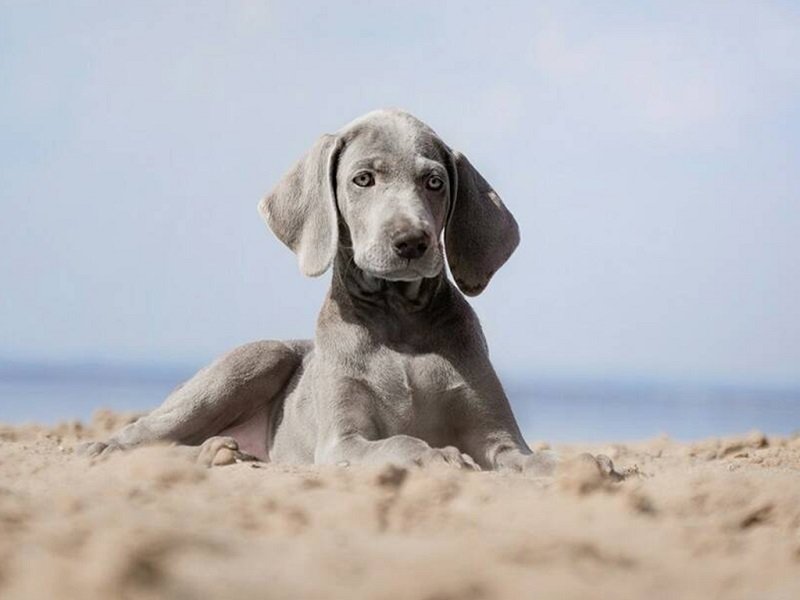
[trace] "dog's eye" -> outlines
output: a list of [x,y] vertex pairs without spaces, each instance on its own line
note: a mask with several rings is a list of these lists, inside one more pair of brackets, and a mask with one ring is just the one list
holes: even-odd
[[443,179],[438,176],[434,175],[429,177],[426,183],[427,188],[433,191],[438,191],[442,189],[444,185]]
[[368,187],[374,185],[375,182],[374,177],[371,173],[367,172],[361,172],[356,175],[352,180],[357,186],[362,187]]

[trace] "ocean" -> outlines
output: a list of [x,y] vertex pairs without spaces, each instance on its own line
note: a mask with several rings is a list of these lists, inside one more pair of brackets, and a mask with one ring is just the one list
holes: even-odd
[[[756,429],[769,434],[785,435],[800,431],[800,389],[712,384],[689,384],[648,381],[611,381],[546,378],[521,378],[517,376],[502,378],[524,436],[530,441],[574,442],[633,441],[665,434],[681,441],[740,433]],[[191,375],[194,369],[173,367],[144,367],[0,365],[0,422],[14,424],[33,422],[50,424],[69,419],[87,420],[99,407],[127,411],[145,411],[158,405],[174,387]]]

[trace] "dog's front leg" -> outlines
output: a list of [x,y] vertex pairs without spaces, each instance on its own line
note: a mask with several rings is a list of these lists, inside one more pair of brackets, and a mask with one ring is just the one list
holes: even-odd
[[[518,440],[513,432],[502,428],[490,433],[485,434],[483,438],[483,449],[481,455],[476,452],[476,456],[483,456],[493,470],[515,472],[533,476],[548,476],[553,474],[560,463],[560,459],[556,452],[548,451],[531,451],[525,443]],[[577,459],[592,464],[605,476],[614,481],[624,480],[624,475],[616,470],[611,459],[604,455],[593,455],[586,453],[578,455]]]
[[524,441],[509,409],[501,415],[490,415],[489,411],[482,411],[480,420],[471,418],[462,431],[460,446],[474,457],[483,468],[490,470],[523,473],[534,476],[547,476],[553,474],[558,463],[557,454],[546,451],[532,451]]
[[370,464],[374,465],[391,464],[402,467],[418,467],[441,466],[460,469],[481,470],[469,455],[464,454],[454,447],[433,448],[421,439],[406,435],[396,435],[380,440],[371,439],[359,432],[352,432],[341,435],[326,444],[316,452],[315,460],[316,464],[335,464],[341,466],[348,466],[354,464]]
[[474,375],[470,379],[453,381],[452,387],[459,389],[459,398],[452,416],[460,448],[471,455],[484,469],[511,472],[518,472],[536,476],[551,475],[554,471],[558,461],[556,456],[549,452],[533,452],[528,446],[519,428],[504,390],[487,358],[470,363],[457,370]]
[[322,393],[316,399],[320,433],[314,458],[316,464],[333,464],[343,466],[362,464],[392,464],[403,467],[445,466],[460,469],[481,470],[474,460],[453,446],[434,448],[421,439],[412,436],[399,434],[381,438],[386,426],[374,393],[365,383],[356,379],[341,379],[326,387],[334,396]]
[[[532,451],[524,441],[504,393],[498,383],[492,391],[494,395],[472,397],[468,404],[474,408],[466,412],[474,418],[466,419],[462,447],[474,456],[482,466],[498,471],[515,472],[533,476],[548,476],[554,474],[560,460],[556,453],[549,451]],[[615,468],[611,460],[603,455],[582,454],[578,458],[595,465],[600,472],[611,480],[617,481],[625,478]],[[473,410],[477,405],[481,410]]]
[[548,451],[532,451],[525,445],[501,442],[487,450],[490,457],[494,470],[518,472],[536,476],[544,476],[553,474],[558,463],[558,458],[556,454]]

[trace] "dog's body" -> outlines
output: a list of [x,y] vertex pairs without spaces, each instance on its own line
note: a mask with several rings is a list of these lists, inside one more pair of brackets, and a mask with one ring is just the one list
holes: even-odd
[[[518,245],[517,225],[496,194],[463,156],[450,150],[428,127],[406,113],[392,110],[372,112],[332,135],[323,136],[258,207],[277,236],[297,254],[302,272],[316,277],[333,264],[332,284],[319,316],[315,341],[259,342],[240,347],[203,370],[172,393],[162,406],[114,435],[108,442],[89,445],[90,455],[164,439],[199,446],[211,463],[223,449],[230,456],[250,455],[273,462],[332,464],[391,463],[402,465],[446,464],[464,468],[505,469],[540,474],[551,471],[554,461],[548,454],[532,453],[522,437],[500,383],[492,367],[478,319],[462,295],[480,293]],[[458,288],[444,274],[443,236],[450,268]]]

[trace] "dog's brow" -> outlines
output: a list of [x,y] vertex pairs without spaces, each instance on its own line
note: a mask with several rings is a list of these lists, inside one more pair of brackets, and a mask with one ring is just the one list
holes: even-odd
[[378,157],[370,157],[361,159],[352,164],[354,169],[359,169],[368,168],[378,172],[383,172],[387,170],[387,165],[385,159]]
[[425,174],[436,173],[440,175],[446,175],[447,173],[445,167],[439,161],[424,157],[417,157],[415,164],[416,169],[420,172]]

